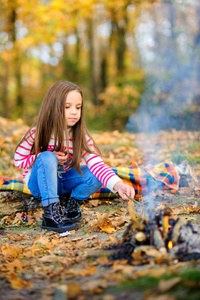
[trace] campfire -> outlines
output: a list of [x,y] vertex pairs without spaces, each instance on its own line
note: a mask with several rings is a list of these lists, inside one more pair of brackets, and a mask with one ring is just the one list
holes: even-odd
[[172,211],[170,207],[165,208],[156,213],[155,210],[149,210],[148,216],[144,216],[144,214],[136,216],[133,205],[130,201],[129,206],[129,213],[131,217],[131,222],[127,227],[123,235],[122,240],[115,244],[112,245],[112,253],[110,257],[112,259],[127,259],[128,263],[134,264],[138,264],[138,257],[141,264],[149,263],[148,258],[153,256],[155,257],[162,256],[162,258],[173,259],[180,261],[185,261],[195,259],[200,259],[200,226],[184,220],[180,218],[172,218]]

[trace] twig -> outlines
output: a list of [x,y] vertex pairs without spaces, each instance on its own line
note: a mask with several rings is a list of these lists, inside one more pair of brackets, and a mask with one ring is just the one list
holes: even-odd
[[137,201],[126,194],[127,197],[134,202],[142,206],[143,207],[145,207],[143,204],[138,201]]

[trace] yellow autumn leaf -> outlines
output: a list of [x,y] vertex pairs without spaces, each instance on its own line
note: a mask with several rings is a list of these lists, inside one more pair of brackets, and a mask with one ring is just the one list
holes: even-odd
[[114,233],[116,230],[112,225],[108,224],[109,225],[104,225],[100,226],[101,231],[109,233]]
[[11,272],[10,277],[8,280],[11,284],[11,288],[14,289],[20,290],[25,287],[28,286],[30,286],[32,283],[32,281],[24,281],[18,276],[14,273],[12,273]]
[[14,258],[20,256],[23,252],[23,248],[19,246],[11,246],[7,244],[4,246],[2,246],[1,251],[2,251],[2,255],[8,258],[11,257],[9,258]]
[[17,258],[13,261],[12,262],[8,262],[6,265],[6,269],[11,273],[15,273],[13,272],[18,271],[22,272],[23,270],[22,262]]
[[93,275],[95,274],[97,270],[96,271],[96,266],[90,266],[89,268],[85,269],[78,270],[76,273],[76,276],[88,276]]

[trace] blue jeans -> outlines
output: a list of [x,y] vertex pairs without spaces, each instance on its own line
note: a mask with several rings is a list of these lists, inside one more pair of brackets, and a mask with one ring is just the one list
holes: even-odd
[[40,154],[37,158],[32,168],[30,177],[28,183],[28,187],[34,197],[35,197],[42,201],[43,206],[47,206],[53,203],[60,201],[59,198],[63,196],[67,193],[71,193],[71,197],[73,197],[79,200],[85,200],[89,198],[89,196],[98,191],[102,185],[102,184],[92,173],[87,166],[81,166],[82,177],[79,173],[75,167],[63,173],[58,173],[58,160],[55,154],[49,151],[45,151]]

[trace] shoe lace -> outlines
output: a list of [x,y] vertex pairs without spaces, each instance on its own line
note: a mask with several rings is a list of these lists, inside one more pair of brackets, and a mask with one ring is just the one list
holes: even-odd
[[75,212],[79,211],[80,207],[79,209],[79,205],[76,199],[72,198],[68,199],[66,206],[67,211],[70,212]]
[[53,206],[53,213],[52,211],[53,216],[57,221],[61,223],[62,222],[63,222],[61,214],[62,210],[61,206],[59,202],[56,202]]

